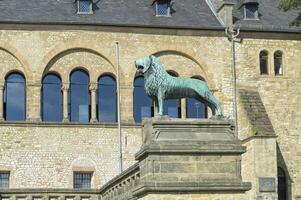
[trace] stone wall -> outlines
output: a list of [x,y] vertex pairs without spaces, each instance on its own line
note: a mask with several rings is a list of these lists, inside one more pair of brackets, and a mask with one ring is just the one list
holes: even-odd
[[[111,150],[118,145],[116,127],[107,127],[88,125],[76,126],[59,124],[54,126],[36,125],[40,118],[40,92],[42,76],[49,72],[56,72],[61,76],[64,85],[68,88],[70,71],[78,67],[85,69],[90,75],[91,85],[95,84],[100,74],[107,73],[116,74],[115,44],[117,40],[120,45],[121,117],[123,122],[133,124],[133,83],[135,75],[134,60],[152,54],[157,55],[167,69],[177,72],[181,77],[203,76],[216,96],[221,102],[226,116],[232,116],[232,87],[231,54],[229,42],[222,31],[157,29],[77,26],[3,25],[0,34],[0,86],[3,86],[5,77],[10,71],[20,71],[25,75],[27,83],[27,120],[35,123],[13,124],[1,122],[0,154],[0,167],[12,169],[14,177],[19,177],[13,181],[12,187],[70,187],[67,180],[71,170],[71,163],[78,158],[78,152],[85,148],[90,150],[83,152],[84,158],[95,160],[95,166],[100,167],[98,180],[94,182],[96,187],[102,185],[118,173],[117,150]],[[252,112],[257,112],[256,116],[268,116],[270,123],[277,138],[279,163],[286,171],[291,180],[292,199],[300,196],[301,180],[301,171],[300,158],[301,152],[300,123],[301,115],[298,111],[301,105],[301,48],[300,35],[279,33],[250,33],[242,32],[242,40],[236,43],[238,89],[251,90],[258,94],[254,101],[258,101],[265,108],[258,110],[252,107]],[[256,134],[257,126],[248,114],[245,104],[239,99],[238,115],[239,119],[239,135],[242,140]],[[124,154],[129,157],[127,166],[134,162],[133,155],[140,148],[141,140],[139,127],[123,129],[128,133],[127,143],[129,150]],[[284,73],[281,77],[273,75],[273,53],[279,49],[283,52],[284,66]],[[270,75],[260,75],[258,58],[259,52],[264,49],[268,50]],[[49,160],[54,152],[62,157],[52,159],[57,161],[57,167]],[[42,170],[34,176],[28,176],[32,168]],[[59,174],[63,176],[63,181],[51,179],[54,174]],[[78,147],[74,148],[77,141],[87,141]],[[68,159],[64,166],[59,166],[65,157]],[[19,171],[30,169],[26,176]],[[0,105],[0,119],[3,115],[3,111]],[[185,114],[185,104],[182,102],[182,109]],[[51,143],[58,143],[51,149]],[[21,177],[29,178],[29,183]],[[60,150],[70,153],[64,155]],[[52,164],[49,169],[44,167]],[[27,158],[32,158],[32,164]],[[265,125],[260,124],[260,128]],[[87,139],[91,140],[91,145]]]
[[[276,186],[277,178],[277,161],[276,136],[254,136],[244,141],[244,145],[247,149],[246,153],[242,155],[242,173],[245,181],[248,181],[252,183],[252,190],[246,192],[250,199],[270,199],[277,200],[277,190]],[[273,183],[266,186],[260,185],[259,182],[265,179],[269,179],[270,183]]]
[[[0,126],[1,143],[0,148],[1,153],[0,160],[0,170],[8,170],[11,172],[10,181],[10,188],[73,188],[73,171],[84,171],[93,172],[92,188],[98,188],[107,182],[119,173],[119,155],[118,134],[116,126],[112,125],[106,127],[102,125],[70,125],[66,124],[58,125],[32,124],[9,124]],[[141,131],[139,127],[123,127],[123,163],[125,168],[134,164],[134,155],[141,145]]]
[[[301,47],[300,36],[294,40],[290,34],[285,35],[281,34],[276,35],[260,33],[257,34],[243,33],[244,40],[236,45],[238,70],[237,71],[238,84],[240,89],[245,91],[249,94],[254,94],[249,97],[251,104],[249,104],[249,109],[246,109],[246,105],[243,99],[239,99],[239,126],[241,138],[247,138],[253,135],[265,135],[273,132],[277,136],[276,143],[278,149],[277,152],[278,166],[284,169],[286,172],[288,182],[288,196],[295,200],[300,193],[301,183],[300,146],[301,148],[300,133],[301,129],[300,122],[300,112],[298,112],[301,105],[301,67],[300,69]],[[259,75],[259,62],[258,55],[261,50],[267,50],[269,53],[269,75]],[[274,63],[273,55],[278,50],[283,51],[284,74],[276,76],[273,72]],[[266,156],[255,154],[257,159],[266,160]],[[268,117],[259,118],[266,115]],[[255,124],[254,117],[257,121]]]
[[[116,68],[115,41],[119,41],[120,47],[120,75],[122,103],[121,107],[122,111],[122,120],[133,122],[132,100],[133,84],[136,72],[134,61],[139,58],[154,54],[160,58],[167,69],[177,72],[182,77],[202,76],[207,81],[211,89],[216,91],[216,96],[224,102],[226,116],[231,114],[230,103],[230,86],[227,79],[223,78],[225,73],[232,71],[224,66],[230,63],[230,49],[226,38],[222,37],[221,33],[208,32],[204,37],[202,32],[198,33],[198,37],[175,32],[175,34],[168,31],[163,31],[156,34],[151,30],[133,30],[133,33],[121,32],[130,30],[116,30],[113,28],[110,32],[94,27],[87,31],[72,29],[59,30],[63,27],[56,27],[57,30],[45,30],[35,27],[37,30],[30,31],[26,30],[2,30],[0,40],[0,52],[1,58],[6,61],[2,64],[0,81],[4,82],[6,74],[14,69],[24,73],[27,83],[27,120],[36,120],[40,119],[40,88],[43,75],[49,72],[54,72],[60,76],[64,85],[68,90],[70,72],[79,67],[89,72],[91,85],[95,85],[99,76],[105,73],[116,75]],[[220,54],[218,58],[214,55]],[[217,49],[216,46],[223,47]],[[217,71],[221,73],[214,73]]]
[[154,194],[148,195],[142,198],[139,199],[142,200],[177,200],[181,199],[186,200],[240,200],[245,199],[245,195],[243,194],[227,194],[219,193],[213,194],[215,193],[211,194],[164,194]]

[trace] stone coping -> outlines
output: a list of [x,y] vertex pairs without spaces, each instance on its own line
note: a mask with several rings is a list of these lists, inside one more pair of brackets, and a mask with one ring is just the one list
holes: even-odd
[[251,136],[242,140],[243,145],[244,144],[254,139],[262,139],[267,138],[265,139],[270,138],[275,138],[275,139],[279,136],[270,134],[268,135],[257,135]]
[[[154,125],[168,125],[172,124],[177,125],[184,125],[189,124],[193,126],[197,126],[198,127],[204,125],[213,124],[216,128],[216,125],[227,126],[231,127],[232,125],[233,127],[233,122],[230,120],[207,119],[203,119],[199,120],[195,119],[188,119],[170,118],[165,116],[161,118],[149,118],[141,123],[129,122],[122,122],[121,125],[123,127],[135,127],[140,128],[145,125],[146,121],[152,120]],[[118,125],[118,123],[113,123],[91,122],[87,123],[67,122],[44,122],[37,120],[29,120],[25,121],[0,121],[0,126],[9,126],[32,127],[91,127],[112,128],[116,128]]]
[[225,127],[230,127],[234,126],[234,122],[231,120],[226,118],[222,118],[198,119],[186,119],[174,118],[170,118],[167,116],[163,116],[161,117],[157,117],[149,118],[143,121],[142,124],[142,125],[146,125],[146,124],[151,122],[153,126],[160,125],[171,125],[175,126],[179,125],[183,125],[196,126],[194,125],[200,126],[205,125],[206,127],[210,127],[210,125],[214,125],[215,128],[218,125]]
[[238,155],[242,154],[246,152],[246,147],[242,146],[224,145],[221,142],[219,147],[217,148],[212,148],[209,143],[203,142],[204,146],[203,146],[201,142],[194,142],[194,144],[187,144],[187,140],[186,142],[185,140],[186,144],[183,143],[178,145],[171,144],[168,146],[161,146],[163,147],[157,146],[158,147],[150,146],[145,146],[135,154],[135,158],[136,160],[140,160],[144,158],[146,156],[150,154],[156,155],[157,154],[163,155],[161,154],[169,155],[174,154],[181,155],[190,154],[194,155],[207,154],[219,154],[223,153],[224,155],[227,154],[231,154]]
[[[92,128],[117,128],[119,124],[115,123],[86,123],[66,122],[41,122],[23,121],[17,122],[1,121],[0,123],[0,127],[3,126],[22,127],[73,127]],[[125,128],[141,128],[143,124],[139,123],[122,123],[121,126]]]
[[41,189],[35,188],[19,188],[17,189],[0,189],[0,193],[1,195],[18,194],[58,194],[95,194],[99,194],[99,190],[97,189],[64,189],[46,188],[39,188]]
[[213,183],[191,182],[185,182],[181,183],[181,182],[176,183],[172,182],[166,182],[162,183],[158,182],[145,182],[139,185],[133,192],[134,197],[135,196],[141,196],[148,193],[169,193],[173,192],[177,193],[182,192],[180,193],[203,192],[218,192],[220,193],[225,192],[229,192],[229,191],[238,193],[247,191],[251,189],[251,183],[247,182],[241,183],[234,183],[236,182],[230,183]]
[[112,187],[117,183],[120,183],[120,181],[127,178],[128,177],[129,177],[137,172],[139,172],[139,164],[138,162],[136,163],[124,171],[123,172],[112,179],[100,188],[99,193],[100,191],[100,194],[106,193],[104,192],[106,191]]

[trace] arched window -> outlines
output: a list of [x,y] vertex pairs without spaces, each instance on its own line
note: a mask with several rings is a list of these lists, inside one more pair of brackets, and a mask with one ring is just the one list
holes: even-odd
[[133,96],[134,106],[133,112],[134,110],[134,118],[135,122],[140,123],[141,123],[142,119],[147,117],[151,117],[154,116],[152,104],[152,100],[146,93],[144,87],[144,78],[141,76],[139,76],[135,78],[134,83],[134,92]]
[[[208,114],[208,109],[207,105],[203,102],[200,101],[193,98],[186,98],[186,118],[206,118],[208,117],[207,112]],[[202,78],[198,77],[193,77],[191,78],[198,79],[205,82],[206,81]]]
[[43,78],[42,83],[42,121],[57,122],[63,121],[62,120],[62,99],[63,97],[61,89],[62,85],[61,84],[61,80],[57,75],[53,74],[48,74]]
[[5,120],[10,121],[22,121],[26,119],[26,93],[25,89],[26,87],[26,83],[25,79],[23,75],[19,73],[11,73],[6,77],[5,81],[4,102],[4,116]]
[[[175,118],[181,118],[181,108],[180,99],[169,99],[164,101],[164,107],[163,114]],[[175,77],[179,76],[174,72],[168,71],[168,72],[171,76]]]
[[82,70],[76,70],[71,73],[70,77],[70,81],[69,98],[68,97],[69,103],[69,120],[72,122],[81,122],[85,123],[89,122],[90,116],[90,102],[89,81],[89,75],[85,72]]
[[274,69],[275,75],[282,75],[283,73],[283,59],[282,52],[280,51],[276,51],[274,54]]
[[287,200],[287,183],[285,171],[282,168],[278,167],[278,200]]
[[261,51],[259,56],[260,62],[260,74],[268,74],[268,52],[266,51]]
[[110,76],[106,75],[105,76],[101,76],[98,81],[98,88],[97,95],[98,99],[97,101],[98,107],[97,111],[98,115],[98,120],[101,122],[117,122],[117,93],[116,82],[114,78]]

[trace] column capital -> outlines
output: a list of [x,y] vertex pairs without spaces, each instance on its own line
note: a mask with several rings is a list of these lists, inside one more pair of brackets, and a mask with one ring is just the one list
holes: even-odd
[[66,91],[70,90],[69,89],[69,84],[67,83],[63,83],[65,84],[62,84],[61,90]]
[[91,92],[95,92],[98,88],[98,84],[96,83],[90,83],[89,89]]

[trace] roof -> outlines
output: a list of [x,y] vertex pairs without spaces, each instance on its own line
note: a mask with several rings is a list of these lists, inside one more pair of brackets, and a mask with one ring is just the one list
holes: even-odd
[[301,10],[293,10],[286,12],[283,11],[279,8],[280,0],[255,0],[258,4],[258,10],[259,20],[244,20],[244,4],[248,1],[244,0],[237,0],[237,3],[234,8],[234,23],[236,27],[239,27],[244,30],[268,31],[291,32],[301,32],[301,27],[291,26],[291,22],[297,17]]
[[[153,4],[153,0],[93,0],[93,14],[77,14],[77,0],[0,0],[0,23],[28,23],[33,24],[37,23],[42,24],[76,24],[99,25],[127,26],[144,27],[182,28],[193,29],[225,29],[220,20],[216,15],[211,2],[223,0],[172,0],[172,17],[156,17]],[[301,32],[301,27],[294,27],[289,25],[298,15],[298,10],[286,12],[281,11],[278,7],[280,0],[256,0],[259,4],[259,12],[260,20],[244,20],[243,3],[247,0],[232,0],[235,4],[234,14],[235,26],[239,26],[244,30],[267,31]]]
[[173,17],[156,17],[155,14],[152,0],[93,0],[94,4],[93,6],[94,14],[77,14],[77,5],[76,0],[0,0],[0,6],[1,10],[0,15],[0,22],[35,23],[57,23],[80,24],[110,25],[137,26],[168,27],[173,27],[194,28],[198,27],[211,28],[221,28],[221,25],[207,4],[205,0],[175,0],[172,4]]

